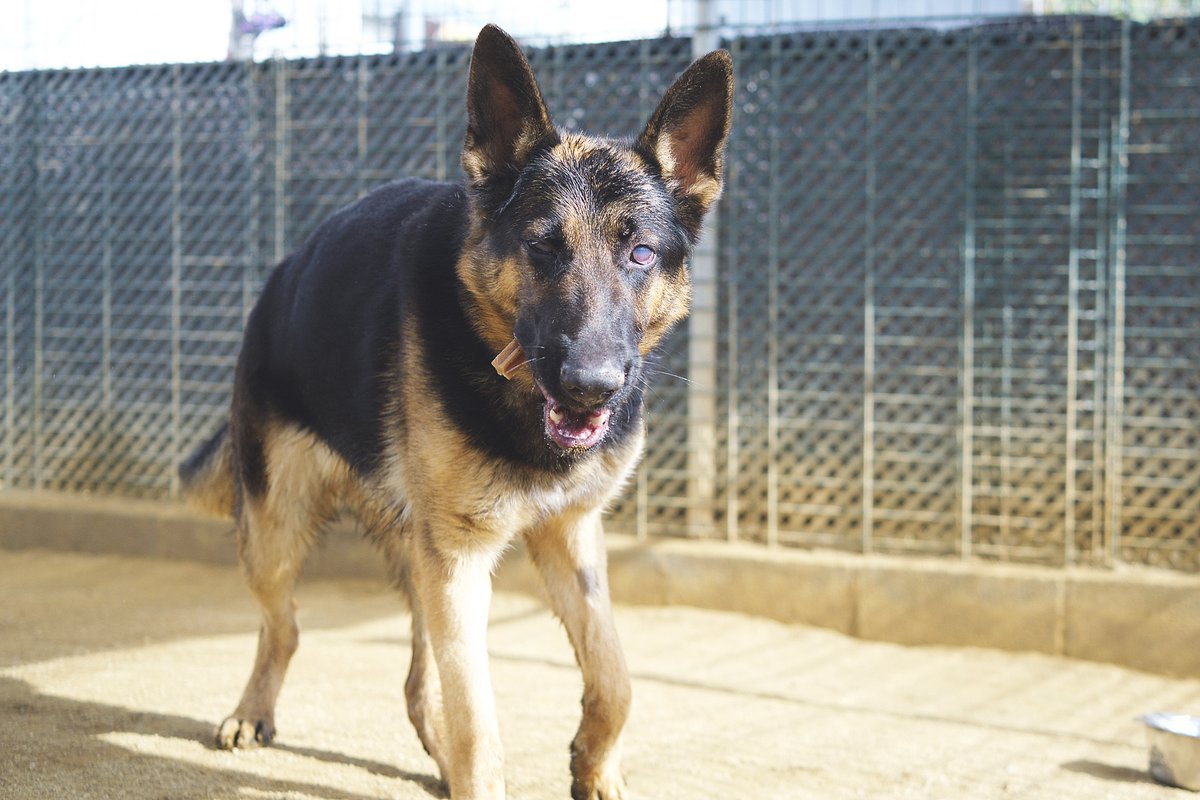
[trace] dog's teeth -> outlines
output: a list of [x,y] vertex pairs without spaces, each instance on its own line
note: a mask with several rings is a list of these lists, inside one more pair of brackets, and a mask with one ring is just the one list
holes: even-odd
[[559,408],[552,407],[549,412],[549,416],[552,422],[559,425],[564,420],[565,416]]

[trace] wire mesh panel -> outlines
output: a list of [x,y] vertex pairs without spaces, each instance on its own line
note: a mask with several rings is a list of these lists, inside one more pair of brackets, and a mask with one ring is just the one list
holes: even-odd
[[103,385],[106,440],[102,457],[90,459],[97,473],[89,486],[112,487],[134,495],[160,495],[173,468],[176,427],[173,388],[176,299],[173,293],[179,267],[181,153],[178,148],[182,109],[177,103],[181,71],[176,68],[149,68],[110,73],[119,102],[104,104],[118,112],[108,119],[109,127],[104,138],[103,177],[108,196],[95,234],[104,240],[101,260],[81,263],[80,272],[98,271],[105,285],[104,361],[96,375]]
[[362,150],[359,136],[360,120],[363,116],[367,79],[366,65],[357,58],[316,58],[293,63],[281,62],[275,67],[284,73],[286,113],[284,175],[282,188],[285,219],[284,250],[290,251],[301,244],[322,220],[363,191],[358,179]]
[[798,39],[783,36],[731,42],[739,85],[731,151],[730,190],[721,210],[730,261],[726,268],[729,348],[727,352],[730,475],[728,482],[737,533],[741,538],[854,547],[860,540],[864,371],[863,311],[865,302],[868,69],[863,38],[815,35]]
[[[42,210],[35,302],[36,350],[41,378],[35,385],[34,431],[40,455],[35,481],[38,488],[77,489],[108,486],[111,479],[128,486],[140,485],[146,474],[143,457],[170,459],[161,442],[170,436],[170,281],[163,278],[171,263],[172,155],[171,72],[165,68],[149,71],[48,75],[38,94],[43,123],[38,144],[43,154],[38,187]],[[128,436],[117,442],[110,437],[120,431]],[[142,130],[130,131],[131,118]]]
[[[176,463],[193,443],[212,432],[226,418],[242,323],[257,285],[263,257],[259,239],[262,177],[259,163],[263,156],[255,112],[254,68],[244,65],[207,65],[175,73],[177,120],[177,186],[175,230],[171,262],[173,319],[171,379],[173,433],[163,447]],[[170,464],[157,472],[160,481],[174,479]],[[131,370],[140,361],[134,355],[130,360]]]
[[0,267],[4,301],[0,306],[4,322],[3,373],[4,409],[0,424],[0,443],[3,447],[2,487],[27,486],[33,477],[32,405],[31,376],[34,372],[33,341],[34,316],[28,312],[34,305],[33,285],[35,257],[34,243],[36,200],[34,192],[37,167],[34,143],[36,127],[31,99],[37,78],[34,74],[0,74],[0,186]]
[[[1019,554],[1041,560],[1062,561],[1075,546],[1072,529],[1078,503],[1080,458],[1093,433],[1081,437],[1080,400],[1093,397],[1081,383],[1079,324],[1080,269],[1088,271],[1095,286],[1098,160],[1096,150],[1100,137],[1094,104],[1107,102],[1105,95],[1085,91],[1084,77],[1103,78],[1089,33],[1076,26],[1067,30],[1004,28],[981,33],[977,61],[975,312],[972,546],[979,553]],[[1090,325],[1089,343],[1098,339],[1094,325]],[[1088,384],[1096,380],[1094,369],[1087,371]],[[1085,249],[1088,263],[1079,262]]]
[[389,56],[366,62],[369,80],[365,108],[365,147],[360,174],[365,189],[402,176],[419,177],[434,180],[451,180],[460,175],[459,156],[466,129],[465,109],[466,79],[470,51],[465,48],[445,48],[423,53]]
[[[863,551],[973,555],[1058,564],[1132,562],[1200,569],[1200,66],[1197,20],[1140,24],[1070,17],[970,25],[809,31],[730,39],[737,88],[726,187],[718,212],[716,330],[679,331],[654,367],[647,454],[634,482],[612,511],[610,528],[644,535],[705,536]],[[3,342],[0,486],[165,497],[175,493],[174,463],[223,420],[243,321],[268,270],[334,210],[393,177],[458,180],[469,50],[458,46],[407,54],[94,71],[0,73],[0,326]],[[563,128],[631,137],[640,131],[667,86],[691,59],[691,39],[663,39],[529,50],[554,118]]]
[[1196,195],[1200,179],[1200,25],[1193,19],[1187,23],[1154,25],[1132,29],[1129,44],[1129,162],[1125,203],[1125,245],[1122,343],[1124,347],[1120,394],[1119,481],[1113,499],[1118,527],[1117,555],[1124,560],[1195,569],[1200,566],[1200,226]]
[[871,53],[873,68],[868,212],[870,217],[867,287],[870,384],[868,402],[873,403],[866,432],[871,471],[868,500],[871,517],[866,547],[896,552],[954,552],[959,548],[960,472],[960,352],[963,329],[963,258],[969,61],[968,36],[958,31],[939,35],[926,31],[900,31],[875,37]]

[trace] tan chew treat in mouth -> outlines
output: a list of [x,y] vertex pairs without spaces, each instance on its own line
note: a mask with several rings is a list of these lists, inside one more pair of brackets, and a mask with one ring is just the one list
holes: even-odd
[[492,365],[498,374],[506,379],[510,379],[515,370],[525,363],[525,356],[517,340],[513,338],[493,360]]

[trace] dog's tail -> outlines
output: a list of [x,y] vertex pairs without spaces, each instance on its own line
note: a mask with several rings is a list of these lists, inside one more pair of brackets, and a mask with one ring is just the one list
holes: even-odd
[[226,517],[234,515],[235,491],[231,446],[228,423],[225,423],[179,465],[182,493],[189,504],[206,513]]

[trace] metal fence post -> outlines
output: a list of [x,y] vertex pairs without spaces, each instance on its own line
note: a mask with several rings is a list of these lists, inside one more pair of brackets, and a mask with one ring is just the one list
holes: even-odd
[[289,64],[283,57],[276,57],[272,63],[275,81],[275,120],[274,187],[274,250],[272,263],[277,264],[283,259],[286,253],[286,205],[287,163],[288,159],[287,144],[288,126],[287,122],[288,108],[287,96],[288,88],[287,80]]
[[1066,565],[1074,564],[1077,559],[1076,523],[1078,452],[1078,397],[1079,367],[1078,363],[1080,310],[1079,305],[1080,279],[1080,259],[1082,141],[1083,63],[1082,50],[1084,33],[1079,22],[1074,23],[1072,33],[1071,142],[1070,157],[1069,238],[1067,300],[1065,430],[1064,541],[1063,560]]
[[356,76],[356,127],[355,194],[360,197],[368,192],[372,185],[372,180],[367,175],[369,160],[369,128],[370,86],[373,75],[367,58],[360,57],[357,63]]
[[[171,218],[171,309],[170,313],[171,421],[172,464],[180,463],[182,450],[181,431],[182,376],[181,369],[182,238],[183,200],[182,182],[183,136],[183,88],[181,66],[177,64],[172,69]],[[173,468],[170,472],[170,496],[177,496],[179,491],[179,475]]]
[[959,531],[960,535],[960,556],[965,559],[971,556],[973,544],[974,398],[975,363],[974,319],[976,267],[976,245],[977,137],[979,36],[973,33],[968,40],[968,65],[966,122],[965,185],[962,293],[961,394]]
[[263,175],[263,127],[261,123],[265,112],[260,106],[260,95],[258,89],[258,68],[253,61],[245,61],[241,68],[243,90],[247,96],[248,118],[243,137],[250,166],[245,175],[247,189],[245,257],[242,266],[241,280],[242,326],[246,323],[255,301],[255,291],[262,260],[261,220],[263,196],[265,189]]
[[779,294],[780,290],[780,231],[779,218],[782,211],[780,179],[781,165],[780,119],[781,71],[782,55],[779,36],[771,39],[770,60],[771,67],[770,90],[772,102],[768,120],[768,130],[771,138],[768,153],[770,167],[767,190],[767,299],[768,332],[767,407],[766,541],[769,546],[776,546],[779,540],[780,464],[780,354],[779,350],[780,328]]
[[447,63],[448,53],[442,50],[435,55],[435,83],[438,99],[434,104],[435,114],[435,179],[441,181],[448,180],[452,158],[450,151],[455,143],[448,142],[448,124],[445,98],[449,96],[449,68]]
[[[107,457],[113,442],[115,418],[114,407],[112,346],[113,342],[113,253],[114,243],[113,150],[111,138],[114,134],[117,104],[113,103],[106,108],[103,117],[105,128],[105,136],[101,143],[101,153],[103,222],[101,260],[102,286],[102,309],[101,408],[102,430],[100,434],[101,447]],[[115,96],[119,73],[113,72],[108,75],[112,88],[108,90]]]
[[[738,236],[737,203],[733,202],[726,207],[727,239],[724,243],[726,257],[726,269],[729,277],[726,301],[726,329],[727,333],[726,360],[727,381],[726,386],[726,453],[725,476],[726,506],[726,539],[731,542],[739,539],[740,429],[739,353],[739,266],[736,261]],[[731,163],[726,176],[726,196],[734,197],[739,190],[737,168]],[[730,47],[736,69],[740,61],[741,49],[736,39]]]
[[[4,475],[2,486],[7,489],[15,487],[17,480],[15,464],[16,388],[16,298],[18,265],[20,261],[18,243],[28,223],[24,213],[16,208],[19,201],[25,207],[27,201],[22,194],[13,191],[5,207],[15,223],[10,227],[4,244],[6,255],[0,262],[4,264],[5,310],[5,398],[4,421]],[[22,144],[28,129],[27,109],[33,76],[26,75],[24,80],[14,81],[12,90],[16,98],[10,122],[11,142],[17,146]],[[24,170],[19,165],[7,177],[13,187],[19,186]]]
[[1127,15],[1121,27],[1119,95],[1118,119],[1114,123],[1111,167],[1114,214],[1112,223],[1111,292],[1108,340],[1108,397],[1106,405],[1106,478],[1105,485],[1107,560],[1111,563],[1119,562],[1122,519],[1122,432],[1124,407],[1125,303],[1126,231],[1126,183],[1129,160],[1131,47],[1131,22]]
[[[687,533],[691,536],[707,536],[713,531],[716,490],[716,438],[717,410],[716,406],[718,234],[718,205],[714,205],[708,213],[700,240],[691,258],[693,300],[688,325],[687,478]],[[698,2],[699,24],[692,40],[693,57],[697,58],[717,48],[719,43],[711,0]]]
[[862,521],[862,551],[869,554],[874,549],[875,397],[875,324],[876,159],[875,138],[877,123],[878,34],[873,23],[868,36],[867,94],[867,161],[865,173],[865,232],[866,244],[864,270],[863,351],[863,368],[862,497],[861,501]]
[[11,261],[5,275],[5,318],[6,322],[5,339],[5,385],[6,389],[5,408],[5,432],[4,461],[5,477],[3,483],[3,488],[12,488],[16,485],[15,454],[16,439],[14,434],[16,417],[15,385],[16,377],[15,363],[16,353],[15,339],[16,327],[16,279],[16,263]]
[[15,301],[16,285],[15,277],[16,269],[14,263],[6,270],[5,281],[5,317],[6,321],[5,340],[6,359],[5,364],[5,384],[6,388],[5,409],[5,432],[4,461],[5,477],[3,483],[4,488],[11,488],[15,486],[16,478],[14,463],[15,437],[15,321],[16,305]]
[[31,143],[34,150],[34,186],[33,197],[34,235],[33,239],[35,284],[34,289],[34,346],[32,463],[33,467],[32,488],[43,489],[43,412],[44,354],[43,343],[44,315],[44,280],[47,232],[43,202],[43,180],[44,136],[41,125],[45,111],[44,85],[49,73],[37,73],[35,84],[35,105]]

